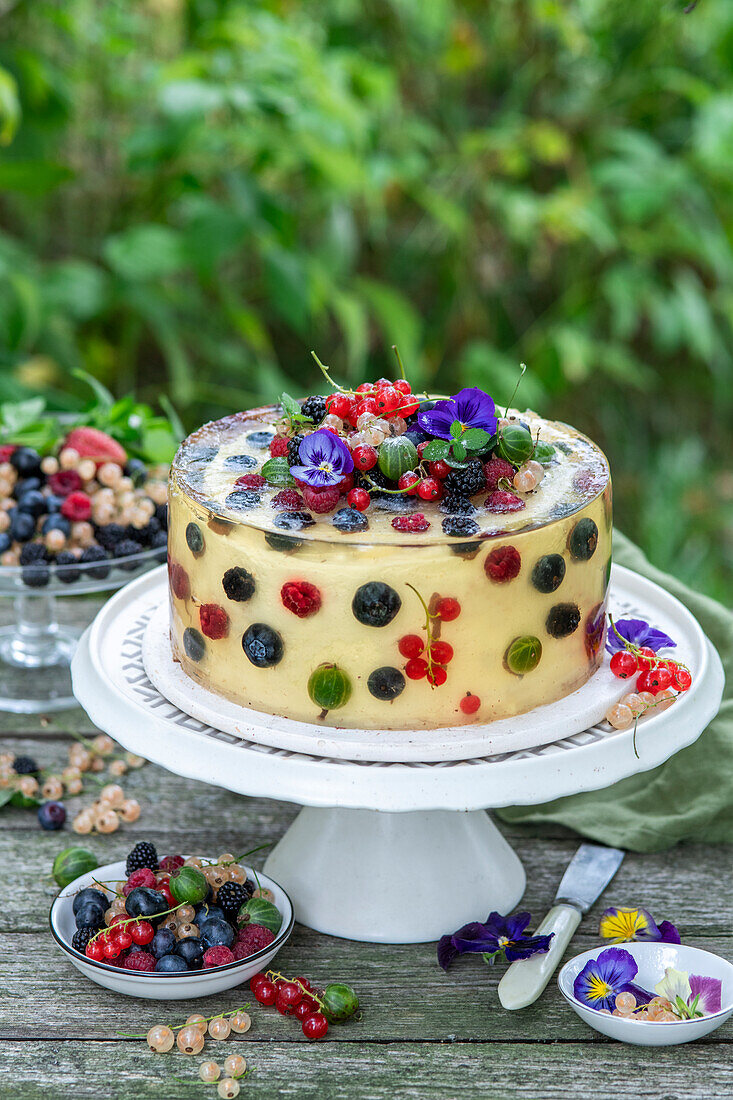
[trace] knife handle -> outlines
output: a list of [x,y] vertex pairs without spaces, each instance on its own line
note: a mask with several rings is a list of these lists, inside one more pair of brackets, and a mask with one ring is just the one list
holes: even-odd
[[540,995],[550,980],[581,920],[581,913],[575,908],[566,904],[560,904],[553,907],[533,934],[554,934],[548,952],[536,954],[525,960],[517,960],[510,965],[499,983],[498,994],[502,1006],[509,1010],[521,1009],[533,1003]]

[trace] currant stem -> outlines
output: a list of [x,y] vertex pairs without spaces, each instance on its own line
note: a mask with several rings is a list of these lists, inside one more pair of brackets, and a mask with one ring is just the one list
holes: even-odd
[[504,417],[506,419],[508,415],[508,409],[511,407],[525,373],[528,368],[526,364],[520,362],[520,374],[510,399],[505,408]]
[[324,1001],[312,990],[307,989],[298,979],[290,979],[281,973],[273,970],[269,970],[265,973],[269,980],[274,981],[281,980],[298,986],[303,994],[307,996],[316,1002],[321,1010],[325,1009]]
[[396,344],[392,344],[392,349],[396,357],[398,364],[401,376],[403,380],[407,381],[407,378],[402,360]]
[[[416,594],[425,612],[426,619],[424,627],[427,637],[425,652],[427,656],[428,674],[432,673],[434,663],[431,654],[431,646],[433,639],[431,627],[431,619],[438,617],[430,613],[429,609],[424,599],[415,587],[409,582],[405,582],[407,586]],[[435,685],[431,684],[432,689]]]

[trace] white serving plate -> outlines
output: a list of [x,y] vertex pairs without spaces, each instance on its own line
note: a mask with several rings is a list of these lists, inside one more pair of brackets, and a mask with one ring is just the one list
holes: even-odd
[[649,1046],[665,1046],[686,1043],[707,1035],[725,1023],[733,1013],[733,964],[719,956],[707,951],[689,946],[655,942],[636,942],[616,945],[632,954],[639,969],[633,982],[650,992],[663,977],[667,967],[694,974],[720,979],[722,983],[721,1011],[698,1019],[671,1023],[637,1021],[603,1014],[582,1004],[573,994],[574,981],[586,964],[608,948],[607,944],[581,954],[568,961],[562,968],[557,979],[560,992],[579,1017],[592,1028],[609,1037],[629,1044]]
[[[125,881],[125,861],[119,861],[96,869],[79,877],[59,892],[51,907],[49,918],[52,935],[59,947],[82,974],[103,987],[129,996],[160,1000],[176,1000],[210,996],[244,983],[261,970],[266,970],[274,957],[291,935],[294,925],[294,911],[290,898],[278,883],[258,870],[256,875],[262,886],[271,890],[283,920],[280,931],[270,945],[249,957],[220,967],[178,974],[128,971],[81,955],[70,946],[76,928],[73,906],[73,898],[82,888],[95,886],[95,882]],[[253,869],[245,868],[251,877]]]

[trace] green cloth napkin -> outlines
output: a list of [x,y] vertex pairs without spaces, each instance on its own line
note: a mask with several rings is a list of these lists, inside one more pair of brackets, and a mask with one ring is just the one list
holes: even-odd
[[607,844],[641,852],[661,851],[685,840],[725,843],[733,842],[733,614],[708,597],[690,590],[676,579],[654,568],[635,545],[619,532],[614,532],[614,561],[651,579],[680,600],[694,615],[720,655],[727,678],[719,713],[694,744],[672,756],[667,762],[650,771],[643,772],[601,790],[570,796],[539,805],[506,809],[496,812],[507,823],[545,822],[565,825],[585,836]]

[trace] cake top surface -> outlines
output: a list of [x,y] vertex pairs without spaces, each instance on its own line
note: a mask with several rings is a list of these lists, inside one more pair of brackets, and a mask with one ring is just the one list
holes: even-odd
[[[357,414],[360,394],[347,394],[352,407],[340,418],[333,410],[344,413],[346,405],[311,397],[301,407],[287,397],[284,403],[234,414],[201,427],[182,443],[171,471],[172,485],[216,516],[261,530],[318,542],[407,545],[444,544],[517,534],[542,527],[579,511],[604,491],[610,479],[605,455],[592,441],[568,425],[512,409],[492,420],[486,406],[471,420],[464,406],[409,397],[392,417],[380,410]],[[456,409],[467,419],[457,430]],[[464,390],[464,396],[483,392]]]

